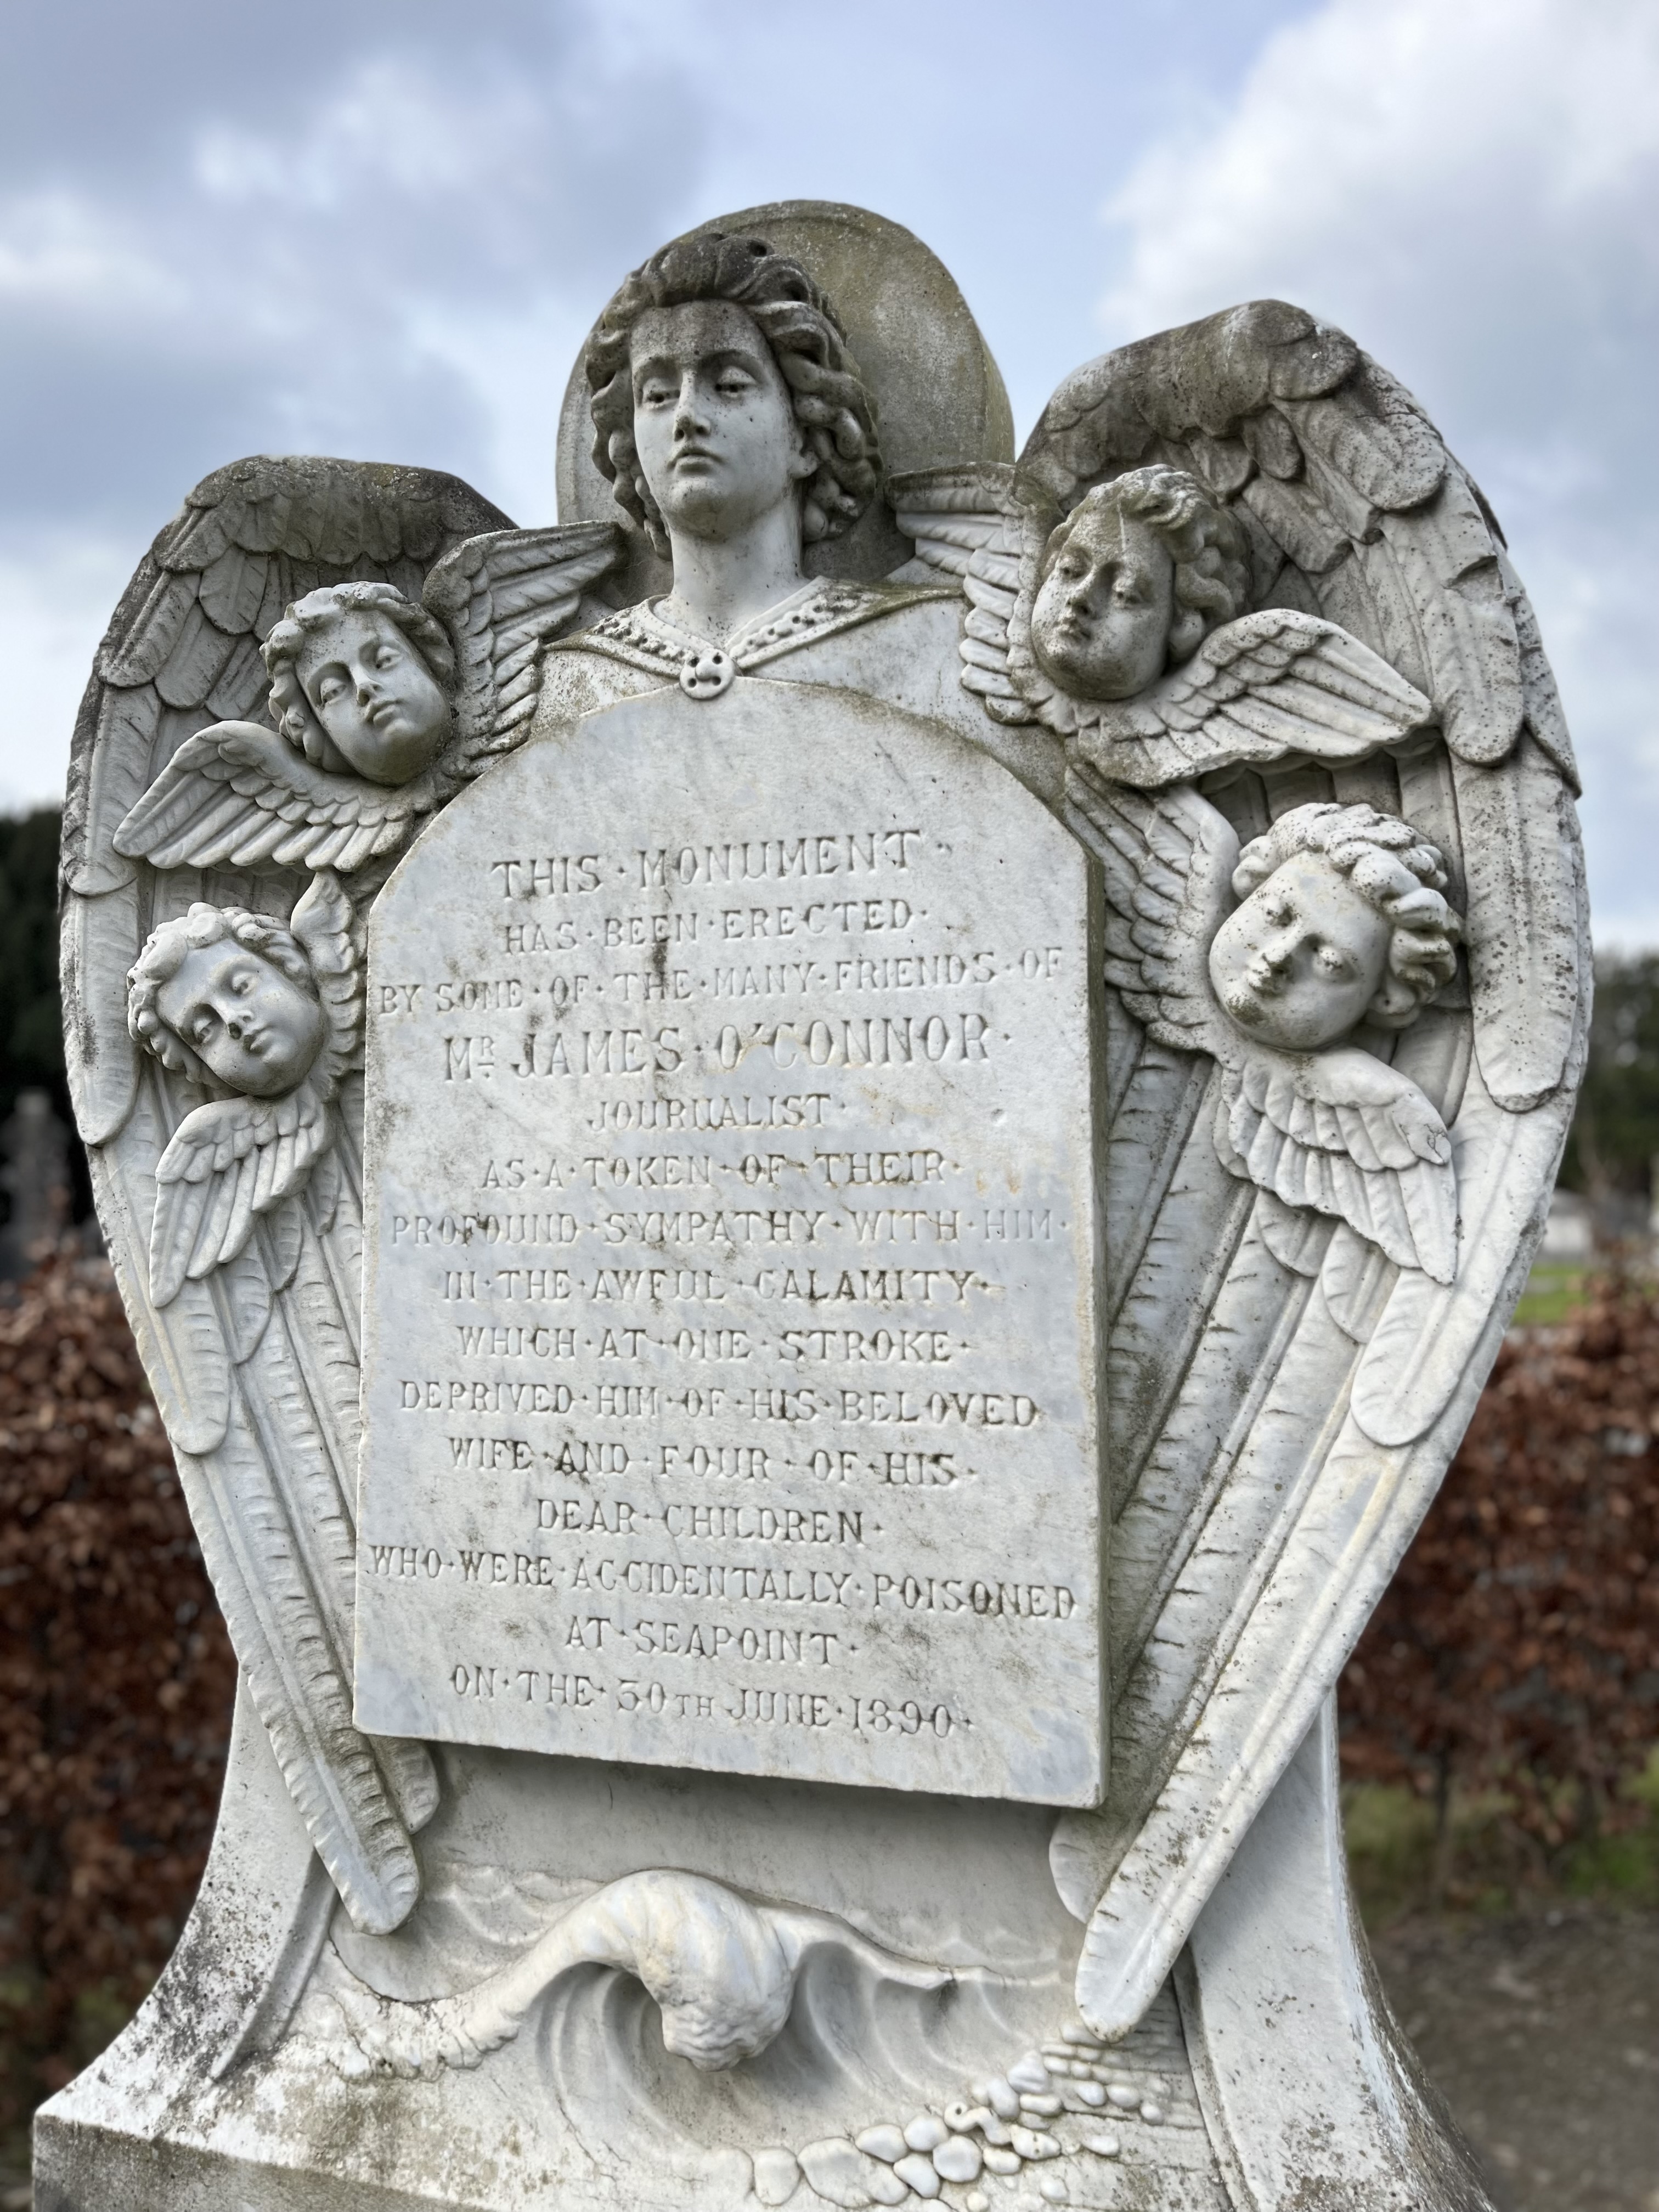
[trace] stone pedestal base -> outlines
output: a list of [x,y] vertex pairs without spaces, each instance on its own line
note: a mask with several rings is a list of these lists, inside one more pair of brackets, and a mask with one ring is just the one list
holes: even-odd
[[[36,2120],[38,2212],[402,2212],[416,2205],[520,2212],[550,2197],[584,2212],[900,2203],[930,2193],[962,2212],[1039,2212],[1046,2203],[1201,2212],[1297,2203],[1485,2209],[1475,2173],[1380,1999],[1345,1890],[1329,1722],[1310,1737],[1206,1912],[1177,1976],[1124,2045],[1091,2050],[1070,1996],[1081,1931],[1057,1904],[1044,1857],[1050,1815],[1029,1808],[747,1784],[488,1753],[453,1756],[442,1815],[422,1842],[428,1894],[409,1929],[389,1940],[354,1936],[316,1865],[257,1724],[240,1711],[218,1834],[197,1909],[162,1981],[125,2033]],[[598,1954],[666,1899],[671,1928],[717,1916],[726,1980],[756,1918],[796,1953],[787,2023],[751,2057],[712,2069],[669,2048],[696,2001],[645,1946],[629,1972]],[[928,2112],[967,2149],[913,2150],[897,2136]],[[765,1907],[760,1899],[813,1893],[810,1911]],[[1026,2099],[1003,2123],[981,2100]],[[482,1995],[477,1960],[500,1961]]]

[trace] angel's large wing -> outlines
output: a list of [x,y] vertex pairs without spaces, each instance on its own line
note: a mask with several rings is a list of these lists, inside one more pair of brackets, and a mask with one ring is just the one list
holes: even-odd
[[1428,699],[1445,743],[1449,805],[1470,820],[1462,844],[1474,1009],[1482,1066],[1498,1101],[1523,1111],[1559,1086],[1575,1028],[1577,976],[1573,843],[1560,821],[1559,799],[1578,789],[1571,743],[1534,619],[1489,509],[1408,392],[1344,336],[1296,308],[1270,301],[1250,304],[1136,343],[1079,369],[1054,394],[1021,458],[1020,471],[1065,504],[1081,486],[1157,459],[1188,470],[1231,505],[1251,539],[1257,605],[1293,606],[1340,624]]
[[[1252,541],[1256,601],[1336,623],[1427,698],[1438,735],[1334,765],[1306,750],[1200,777],[1200,789],[1246,839],[1310,799],[1364,800],[1407,817],[1443,850],[1466,922],[1468,987],[1451,985],[1397,1042],[1392,1066],[1427,1097],[1449,1129],[1462,1231],[1452,1280],[1398,1267],[1346,1226],[1236,1177],[1212,1141],[1222,1080],[1201,1056],[1170,1045],[1109,989],[1108,1222],[1114,1766],[1102,1811],[1063,1816],[1051,1852],[1062,1895],[1089,1924],[1078,1986],[1082,2008],[1104,2035],[1125,2033],[1159,1986],[1239,1839],[1304,1735],[1437,1486],[1492,1360],[1540,1233],[1583,1060],[1589,969],[1571,749],[1532,617],[1488,510],[1413,401],[1347,338],[1269,301],[1146,341],[1079,370],[1045,410],[1020,465],[1063,507],[1090,483],[1154,459],[1191,471],[1234,507]],[[1118,855],[1087,806],[1073,805],[1073,824],[1110,867]]]
[[445,622],[457,644],[460,672],[456,733],[439,767],[451,787],[477,774],[490,758],[518,742],[536,708],[543,652],[575,619],[585,592],[621,561],[624,549],[623,532],[615,524],[592,522],[525,531],[509,530],[472,538],[436,562],[424,586],[424,600]]
[[[457,480],[428,472],[331,460],[238,463],[207,479],[156,541],[118,605],[80,714],[64,818],[64,973],[68,1066],[105,1235],[150,1381],[172,1438],[203,1552],[252,1696],[289,1784],[352,1916],[366,1929],[394,1928],[415,1903],[420,1878],[410,1835],[436,1805],[434,1773],[422,1747],[364,1736],[352,1724],[351,1669],[361,1249],[361,1084],[342,1055],[338,1135],[301,1190],[251,1224],[242,1249],[204,1276],[185,1278],[165,1305],[151,1295],[149,1263],[161,1165],[191,1109],[191,1096],[127,1036],[125,976],[150,928],[200,899],[289,916],[311,878],[274,860],[160,869],[116,849],[115,830],[173,755],[210,722],[252,717],[266,691],[257,647],[287,602],[322,583],[380,576],[416,598],[431,560],[506,520]],[[210,1223],[188,1239],[192,1257]]]
[[316,872],[290,914],[289,927],[306,951],[325,1018],[325,1039],[311,1079],[322,1095],[332,1100],[349,1071],[362,1069],[365,980],[358,933],[365,927],[334,874],[326,869]]
[[960,647],[963,687],[981,697],[989,713],[1016,723],[1033,719],[1009,673],[1009,629],[1020,586],[1022,563],[1030,526],[1016,495],[1013,470],[1000,464],[915,471],[890,478],[886,492],[899,528],[915,542],[915,560],[896,574],[901,580],[930,580],[939,575],[959,581],[969,607]]
[[1072,778],[1067,808],[1103,860],[1107,893],[1105,979],[1150,1036],[1164,1045],[1235,1061],[1240,1053],[1215,1005],[1205,964],[1208,945],[1231,904],[1231,883],[1241,854],[1237,835],[1227,817],[1189,787],[1179,786],[1151,798],[1110,789],[1086,773]]

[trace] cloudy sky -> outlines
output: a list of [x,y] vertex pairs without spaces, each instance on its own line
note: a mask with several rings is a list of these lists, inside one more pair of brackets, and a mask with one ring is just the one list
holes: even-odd
[[773,198],[816,196],[864,203],[918,231],[952,267],[1005,369],[1021,435],[1064,372],[1115,343],[1255,295],[1291,298],[1344,326],[1413,389],[1494,501],[1538,605],[1586,765],[1592,885],[1602,942],[1659,945],[1659,715],[1653,672],[1659,567],[1654,406],[1659,222],[1659,12],[1649,0],[3,0],[0,174],[0,805],[56,797],[90,652],[137,554],[199,476],[246,451],[321,451],[454,469],[526,523],[551,520],[556,404],[576,343],[621,272],[690,222]]

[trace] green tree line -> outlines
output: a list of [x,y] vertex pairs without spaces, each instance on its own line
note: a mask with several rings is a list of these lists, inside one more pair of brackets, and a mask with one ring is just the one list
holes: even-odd
[[1648,1196],[1653,1189],[1656,1158],[1659,1156],[1659,953],[1598,957],[1589,1064],[1560,1176],[1562,1186],[1592,1197]]
[[57,809],[41,808],[21,816],[0,817],[0,1125],[10,1117],[21,1089],[42,1087],[51,1094],[60,1116],[70,1119],[61,1029],[58,977],[58,875],[60,815]]

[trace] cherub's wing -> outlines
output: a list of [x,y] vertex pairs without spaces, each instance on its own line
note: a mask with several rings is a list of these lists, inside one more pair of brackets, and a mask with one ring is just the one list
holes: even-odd
[[988,712],[1000,720],[1018,723],[1035,718],[1009,676],[1009,625],[1019,590],[1022,556],[1030,524],[1015,494],[1013,471],[1003,465],[985,464],[912,472],[890,478],[886,491],[899,528],[915,543],[916,558],[896,574],[901,580],[931,580],[938,575],[958,581],[968,605],[960,649],[963,687],[981,697]]
[[[1068,378],[1046,410],[1020,464],[1065,508],[1091,483],[1152,460],[1189,469],[1234,508],[1250,538],[1257,607],[1293,610],[1340,627],[1429,701],[1434,728],[1358,758],[1334,760],[1314,744],[1199,774],[1198,787],[1246,840],[1310,799],[1364,800],[1411,820],[1446,856],[1452,902],[1466,912],[1467,968],[1395,1042],[1391,1066],[1426,1098],[1448,1130],[1460,1231],[1449,1281],[1428,1264],[1444,1225],[1444,1180],[1413,1242],[1424,1267],[1404,1268],[1348,1224],[1235,1175],[1214,1143],[1230,1072],[1159,1038],[1108,988],[1106,1186],[1114,1736],[1109,1791],[1100,1812],[1062,1816],[1051,1853],[1062,1896],[1087,1923],[1079,2002],[1104,2035],[1124,2034],[1157,1990],[1250,1821],[1303,1739],[1432,1497],[1489,1367],[1540,1235],[1582,1065],[1589,994],[1589,950],[1570,744],[1530,611],[1486,506],[1413,399],[1341,334],[1269,301],[1128,347]],[[1073,804],[1073,827],[1113,865],[1095,810]]]
[[1231,881],[1241,853],[1237,836],[1225,817],[1190,787],[1180,785],[1151,797],[1109,788],[1085,771],[1070,778],[1067,811],[1078,816],[1103,865],[1107,904],[1105,979],[1150,1036],[1164,1045],[1233,1060],[1239,1055],[1208,982],[1207,946],[1231,904]]
[[424,601],[446,623],[456,645],[459,672],[456,733],[439,765],[441,775],[451,786],[477,774],[488,761],[520,742],[535,710],[544,648],[576,621],[584,593],[622,559],[625,543],[619,526],[590,522],[522,531],[508,529],[476,537],[454,548],[435,564],[424,586]]
[[147,859],[157,868],[277,866],[327,867],[349,873],[373,859],[399,850],[409,836],[422,796],[431,805],[424,778],[417,785],[391,789],[315,768],[270,726],[230,720],[212,724],[186,738],[119,824],[112,843],[118,856]]
[[[383,1931],[399,1924],[418,1896],[419,1870],[409,1835],[435,1808],[435,1776],[423,1747],[361,1735],[353,1724],[351,1674],[361,1260],[361,1086],[347,1043],[356,975],[325,964],[350,927],[336,885],[313,880],[303,860],[157,866],[116,848],[116,831],[175,754],[208,725],[258,713],[267,688],[257,647],[287,602],[323,583],[380,578],[417,598],[430,561],[506,519],[457,480],[425,471],[336,461],[255,459],[216,472],[156,540],[117,608],[78,721],[64,819],[64,973],[68,1067],[108,1249],[178,1462],[201,1547],[257,1710],[322,1857],[358,1925]],[[185,1135],[200,1097],[136,1047],[127,1033],[125,976],[150,928],[199,900],[291,918],[308,939],[330,1008],[330,1038],[313,1079],[339,1082],[331,1139],[317,1149],[301,1188],[297,1163],[318,1125],[295,1126],[291,1152],[237,1135],[215,1114]],[[165,1304],[151,1294],[149,1261],[158,1212],[167,1267],[183,1276]],[[264,1211],[255,1199],[291,1173],[295,1183]],[[220,1263],[192,1275],[192,1262],[218,1249]]]
[[1456,1193],[1449,1139],[1439,1114],[1412,1079],[1363,1051],[1345,1048],[1297,1060],[1260,1050],[1249,1050],[1224,1089],[1214,1130],[1218,1149],[1229,1170],[1286,1203],[1343,1221],[1401,1268],[1422,1268],[1439,1284],[1450,1284],[1456,1267]]
[[257,1220],[302,1186],[334,1133],[332,1111],[307,1083],[283,1099],[270,1101],[237,1097],[205,1103],[190,1112],[173,1136],[156,1168],[157,1199],[151,1234],[149,1261],[150,1295],[158,1309],[172,1304],[186,1280],[198,1280],[238,1256],[246,1247]]
[[1420,732],[1434,716],[1429,701],[1368,646],[1328,621],[1296,610],[1278,608],[1250,613],[1212,632],[1193,658],[1135,702],[1101,707],[1079,723],[1076,751],[1112,780],[1147,787],[1239,765],[1271,765],[1293,754],[1334,763],[1356,760]]

